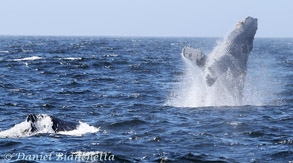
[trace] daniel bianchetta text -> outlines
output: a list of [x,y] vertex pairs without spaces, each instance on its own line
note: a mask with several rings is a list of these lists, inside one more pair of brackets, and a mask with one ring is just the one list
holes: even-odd
[[50,152],[52,153],[40,154],[36,154],[16,153],[8,153],[4,154],[4,160],[9,161],[22,161],[20,160],[27,161],[115,161],[115,156],[109,152],[75,152],[71,154],[64,153],[60,152]]

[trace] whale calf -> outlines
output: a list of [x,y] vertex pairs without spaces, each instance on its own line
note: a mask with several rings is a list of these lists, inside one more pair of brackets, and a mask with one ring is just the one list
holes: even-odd
[[203,72],[204,80],[208,87],[212,87],[216,84],[221,85],[220,87],[226,90],[232,94],[238,100],[242,98],[242,92],[246,75],[247,69],[247,65],[248,57],[253,48],[253,42],[257,29],[257,18],[248,17],[237,24],[235,29],[231,33],[225,37],[223,41],[217,45],[209,55],[205,55],[201,49],[195,49],[191,47],[184,47],[181,54],[183,58],[189,62],[195,67],[199,69]]
[[45,114],[30,114],[29,116],[28,114],[26,121],[30,123],[31,127],[26,131],[29,132],[37,132],[40,128],[44,127],[42,125],[42,121],[50,121],[46,123],[55,133],[61,131],[70,131],[76,129],[78,125],[78,123],[71,122],[62,120],[57,118],[56,117]]

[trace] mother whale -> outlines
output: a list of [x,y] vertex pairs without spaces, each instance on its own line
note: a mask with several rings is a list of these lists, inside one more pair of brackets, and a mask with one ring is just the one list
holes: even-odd
[[253,42],[257,29],[257,18],[247,17],[245,20],[241,21],[237,24],[235,29],[219,44],[214,49],[211,54],[207,56],[199,49],[194,49],[190,47],[184,47],[182,51],[182,57],[196,67],[202,70],[204,77],[205,82],[208,87],[212,87],[216,84],[220,84],[221,88],[225,89],[227,91],[239,102],[241,101],[243,88],[246,75],[248,57],[250,53],[253,48]]

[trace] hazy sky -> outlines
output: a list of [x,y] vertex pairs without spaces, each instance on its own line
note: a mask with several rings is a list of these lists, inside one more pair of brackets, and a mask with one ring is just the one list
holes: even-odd
[[1,22],[0,35],[73,35],[77,36],[81,35],[100,36],[177,36],[200,37],[223,37],[232,29],[238,21],[250,16],[255,17],[259,19],[259,26],[256,37],[293,37],[293,0],[192,0],[0,0],[0,18]]

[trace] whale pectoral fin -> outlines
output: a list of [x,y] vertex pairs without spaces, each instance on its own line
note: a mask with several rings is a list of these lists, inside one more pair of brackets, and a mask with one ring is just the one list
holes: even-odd
[[199,49],[195,49],[190,47],[184,47],[182,51],[182,56],[190,61],[192,61],[192,63],[194,63],[199,67],[203,67],[205,65],[206,59],[206,55],[202,52],[203,51]]

